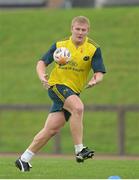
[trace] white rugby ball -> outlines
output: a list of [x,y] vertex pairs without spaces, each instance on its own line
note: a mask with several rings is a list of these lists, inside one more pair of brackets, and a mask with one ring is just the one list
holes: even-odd
[[54,52],[53,57],[56,63],[58,63],[60,65],[64,65],[68,63],[71,57],[71,54],[69,50],[65,47],[59,47],[61,48],[57,48]]

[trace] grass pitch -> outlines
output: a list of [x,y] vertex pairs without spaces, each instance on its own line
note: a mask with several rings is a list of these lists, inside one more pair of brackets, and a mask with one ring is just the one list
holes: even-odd
[[[134,161],[128,160],[98,160],[96,159],[84,161],[86,162],[81,164],[76,163],[74,159],[72,158],[64,157],[58,157],[54,158],[54,157],[49,158],[39,157],[34,158],[32,162],[33,167],[31,171],[29,172],[23,173],[18,170],[14,165],[15,158],[11,157],[0,157],[0,178],[3,179],[31,179],[29,178],[36,179],[106,179],[110,176],[117,175],[121,177],[123,179],[138,179],[139,177],[139,173],[138,169],[139,165],[139,161],[135,160]],[[7,170],[8,168],[8,172],[7,174]]]

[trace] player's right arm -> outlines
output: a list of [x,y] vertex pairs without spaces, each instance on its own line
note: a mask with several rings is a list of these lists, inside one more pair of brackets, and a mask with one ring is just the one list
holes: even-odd
[[53,54],[56,48],[56,44],[52,45],[50,49],[48,51],[37,63],[36,69],[38,76],[42,83],[45,88],[48,89],[50,87],[48,83],[48,75],[46,73],[46,68],[49,64],[53,62]]
[[50,87],[48,83],[48,76],[45,72],[46,70],[46,66],[43,60],[39,60],[37,64],[36,69],[38,76],[44,87],[47,89]]

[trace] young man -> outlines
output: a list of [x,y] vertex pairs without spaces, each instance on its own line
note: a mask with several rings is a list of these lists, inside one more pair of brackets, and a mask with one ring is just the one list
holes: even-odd
[[[43,128],[34,138],[32,142],[25,152],[21,156],[15,163],[18,168],[22,171],[29,171],[32,166],[29,162],[32,158],[51,138],[53,136],[63,127],[65,123],[69,120],[70,127],[71,133],[73,140],[75,149],[76,161],[79,162],[83,162],[94,155],[94,151],[88,148],[83,145],[83,120],[84,106],[79,96],[85,86],[87,82],[87,76],[92,68],[94,72],[94,75],[88,83],[86,88],[91,88],[101,81],[102,81],[105,70],[101,53],[100,47],[90,39],[87,37],[90,27],[90,22],[86,17],[82,16],[77,16],[72,20],[71,27],[71,37],[53,44],[46,54],[38,61],[37,66],[37,73],[40,80],[45,88],[48,89],[48,93],[53,102],[50,112],[48,116],[45,124]],[[45,73],[49,64],[53,63],[53,54],[57,47],[64,47],[68,48],[71,54],[71,59],[69,63],[63,66],[56,64],[51,73],[49,79]]]

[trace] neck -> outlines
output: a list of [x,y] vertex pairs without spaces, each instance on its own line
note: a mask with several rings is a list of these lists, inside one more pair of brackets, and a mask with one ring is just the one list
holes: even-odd
[[83,38],[85,39],[81,42],[75,41],[71,36],[71,39],[74,45],[78,48],[80,46],[85,42],[86,38]]

